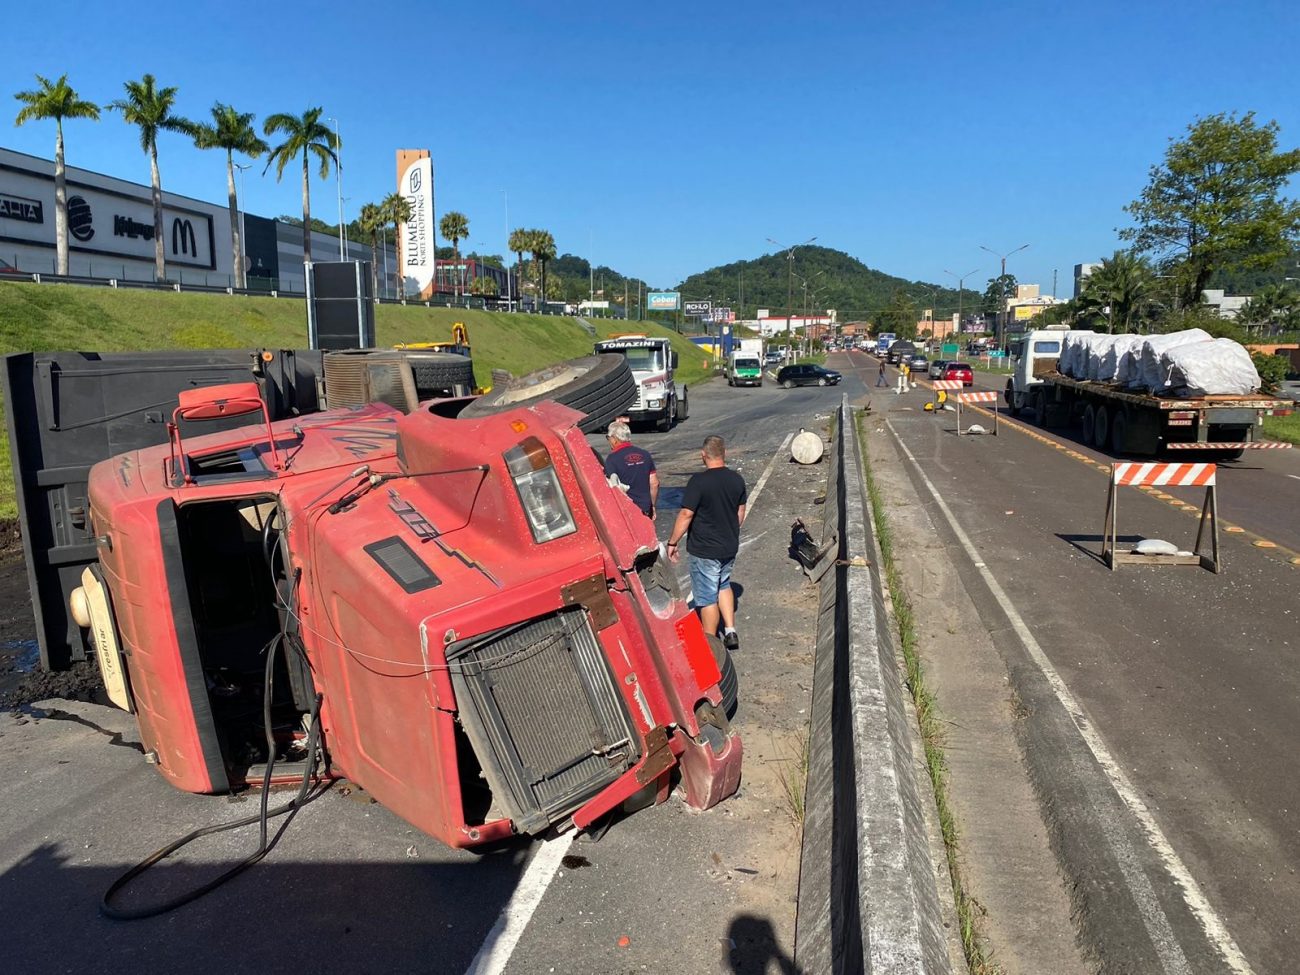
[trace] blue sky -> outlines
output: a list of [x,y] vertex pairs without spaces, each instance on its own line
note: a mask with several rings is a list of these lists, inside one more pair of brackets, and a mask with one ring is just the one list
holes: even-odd
[[[966,286],[992,275],[998,262],[979,245],[1005,251],[1030,243],[1007,267],[1022,280],[1069,293],[1072,264],[1111,253],[1124,212],[1167,146],[1197,115],[1247,109],[1280,123],[1285,148],[1300,144],[1300,12],[1293,3],[1253,0],[1237,5],[1204,2],[982,3],[591,3],[318,3],[311,5],[195,2],[163,6],[152,27],[136,3],[47,0],[23,15],[28,27],[12,34],[0,66],[0,89],[11,93],[65,72],[82,96],[103,104],[121,95],[121,82],[152,71],[161,84],[178,85],[180,112],[203,118],[215,99],[263,116],[319,105],[341,121],[347,215],[394,189],[396,148],[430,148],[435,162],[439,212],[459,208],[471,218],[470,248],[504,251],[506,190],[510,225],[546,227],[560,247],[667,287],[692,272],[772,250],[767,237],[793,244],[813,236],[891,274],[950,284],[944,271],[982,270]],[[98,123],[70,122],[66,130],[68,163],[147,183],[149,169],[133,132],[114,114]],[[224,156],[198,152],[180,135],[159,140],[164,188],[212,201],[224,201]],[[247,210],[266,215],[301,211],[298,182],[260,176],[261,164],[245,176]],[[54,151],[51,124],[0,125],[0,145],[47,157]],[[313,183],[313,214],[333,221],[337,209],[333,180]]]

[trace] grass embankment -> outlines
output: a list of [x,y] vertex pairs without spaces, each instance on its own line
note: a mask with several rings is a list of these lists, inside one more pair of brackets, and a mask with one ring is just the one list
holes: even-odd
[[[0,283],[0,353],[64,350],[111,352],[139,350],[220,348],[302,348],[307,345],[305,303],[302,299],[247,297],[5,282]],[[379,305],[376,311],[377,342],[381,347],[403,342],[448,341],[452,322],[463,321],[469,329],[477,381],[489,384],[492,369],[506,369],[518,375],[562,359],[589,355],[594,339],[571,318],[417,306]],[[654,324],[590,318],[599,339],[624,330],[668,336],[679,353],[681,381],[691,384],[708,376],[706,355],[683,336]],[[13,518],[16,511],[7,435],[0,438],[0,518]]]
[[964,955],[972,975],[997,975],[1001,970],[988,956],[978,932],[979,906],[966,890],[959,858],[959,837],[956,822],[949,800],[944,727],[935,698],[927,687],[918,650],[918,637],[913,609],[894,557],[892,533],[883,499],[870,467],[863,413],[855,414],[857,434],[864,462],[864,474],[895,620],[900,649],[904,660],[906,683],[912,698],[922,739],[927,773],[932,785],[959,924]]
[[1263,418],[1263,432],[1266,437],[1275,440],[1286,442],[1300,446],[1300,411],[1287,416],[1267,416]]

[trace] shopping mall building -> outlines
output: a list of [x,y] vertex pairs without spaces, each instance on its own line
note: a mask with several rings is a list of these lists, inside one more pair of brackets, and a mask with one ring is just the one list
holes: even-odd
[[[152,282],[155,278],[151,187],[69,166],[66,175],[69,222],[69,273],[73,276]],[[56,274],[54,161],[0,148],[0,261],[23,273]],[[228,207],[164,191],[162,233],[168,280],[194,286],[231,287],[235,281]],[[249,289],[304,293],[302,228],[249,213],[240,215]],[[397,261],[391,245],[379,253],[381,292],[395,292]],[[339,238],[313,231],[312,250],[315,260],[339,260]],[[346,260],[371,260],[371,250],[368,241],[347,242]]]

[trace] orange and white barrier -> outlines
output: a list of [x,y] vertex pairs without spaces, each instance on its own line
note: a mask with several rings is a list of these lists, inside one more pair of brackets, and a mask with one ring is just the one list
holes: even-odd
[[963,388],[964,382],[960,380],[936,380],[931,383],[932,388],[936,390],[959,390]]
[[1269,441],[1270,442],[1199,442],[1165,443],[1165,450],[1192,450],[1197,449],[1208,450],[1283,449],[1292,449],[1293,445],[1289,443]]
[[1123,486],[1206,486],[1215,484],[1216,465],[1212,463],[1135,463],[1118,463],[1112,466],[1112,478],[1115,484]]
[[992,404],[993,424],[993,435],[998,435],[999,429],[999,413],[997,404],[1001,394],[991,391],[959,392],[955,398],[958,404],[957,417],[957,432],[958,436],[966,435],[962,428],[963,404]]
[[[1198,565],[1218,574],[1222,567],[1219,550],[1216,483],[1217,467],[1214,463],[1146,463],[1126,462],[1112,465],[1102,544],[1102,558],[1112,571],[1121,563],[1152,565]],[[1190,552],[1185,554],[1149,555],[1117,551],[1117,513],[1118,489],[1125,486],[1204,487],[1206,492],[1201,511],[1196,539]],[[1203,554],[1199,551],[1208,527],[1210,536],[1211,554]]]

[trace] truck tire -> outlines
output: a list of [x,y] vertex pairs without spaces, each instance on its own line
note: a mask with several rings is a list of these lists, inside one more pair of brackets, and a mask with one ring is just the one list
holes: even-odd
[[452,353],[419,353],[410,355],[406,358],[410,365],[416,387],[421,399],[427,398],[425,392],[451,388],[460,385],[471,387],[475,385],[472,360],[468,357]]
[[1095,425],[1093,439],[1094,445],[1100,450],[1106,450],[1110,447],[1111,411],[1106,406],[1097,406],[1095,416]]
[[714,635],[708,635],[707,639],[721,674],[719,685],[723,709],[729,719],[734,718],[738,705],[738,680],[731,655],[723,645],[721,639]]
[[1118,457],[1125,456],[1128,452],[1128,419],[1124,409],[1117,409],[1111,422],[1110,437],[1111,452]]
[[1090,403],[1085,406],[1082,417],[1081,426],[1081,439],[1083,444],[1087,446],[1093,445],[1096,425],[1096,407]]
[[530,407],[547,399],[587,414],[578,426],[585,433],[598,433],[629,408],[636,398],[636,382],[626,360],[622,355],[594,355],[565,361],[508,381],[466,406],[459,416],[469,418],[488,416],[521,407]]
[[656,422],[656,429],[660,432],[666,433],[671,430],[673,423],[673,418],[676,408],[676,398],[665,408],[663,416]]
[[675,417],[676,422],[680,423],[688,419],[689,415],[689,410],[688,391],[687,387],[683,387],[681,393],[676,402]]
[[1015,397],[1014,384],[1013,380],[1008,379],[1004,393],[1004,400],[1007,406],[1009,415],[1013,417],[1017,416],[1021,410],[1016,406]]

